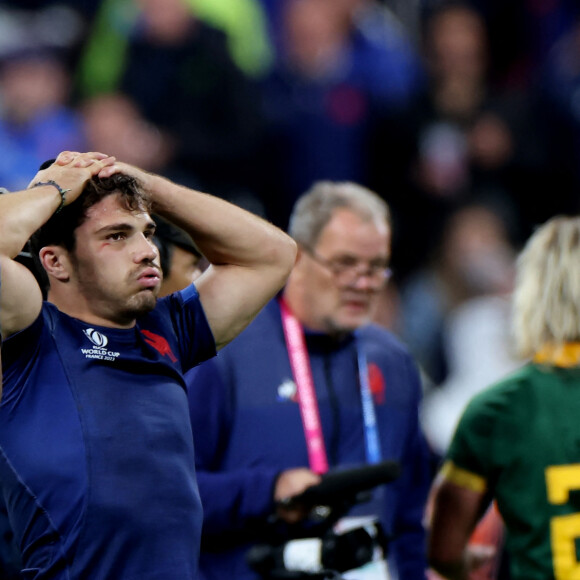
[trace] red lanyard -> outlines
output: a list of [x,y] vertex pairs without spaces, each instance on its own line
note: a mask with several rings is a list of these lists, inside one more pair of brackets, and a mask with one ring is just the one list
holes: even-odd
[[289,309],[284,300],[280,299],[282,322],[291,366],[297,388],[299,404],[305,435],[310,467],[314,472],[322,474],[328,471],[328,463],[321,425],[319,412],[308,354],[301,325],[297,318]]
[[[282,321],[291,367],[298,392],[298,399],[305,435],[310,466],[312,470],[318,473],[325,473],[328,469],[328,463],[321,426],[320,418],[308,353],[301,324],[296,317],[290,310],[284,300],[279,299]],[[368,463],[378,463],[382,457],[375,409],[369,382],[367,361],[357,335],[357,358],[364,429],[366,456]]]

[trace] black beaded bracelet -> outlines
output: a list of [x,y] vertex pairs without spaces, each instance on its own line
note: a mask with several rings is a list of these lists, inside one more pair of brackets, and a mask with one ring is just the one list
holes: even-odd
[[45,182],[37,182],[32,185],[33,189],[35,187],[45,186],[49,185],[55,187],[58,191],[61,197],[61,202],[55,213],[59,213],[64,206],[66,199],[65,194],[72,189],[64,189],[59,186],[54,180],[49,180]]

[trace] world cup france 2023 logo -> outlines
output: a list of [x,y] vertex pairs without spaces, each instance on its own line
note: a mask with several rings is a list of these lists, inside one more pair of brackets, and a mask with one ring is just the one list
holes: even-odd
[[106,336],[92,328],[88,328],[83,331],[87,338],[92,342],[95,347],[104,349],[108,343],[108,339]]
[[93,328],[88,328],[82,331],[88,339],[89,339],[93,346],[92,348],[81,348],[81,352],[85,355],[85,358],[90,359],[106,361],[116,361],[120,355],[120,352],[108,350],[106,348],[109,342],[108,337]]

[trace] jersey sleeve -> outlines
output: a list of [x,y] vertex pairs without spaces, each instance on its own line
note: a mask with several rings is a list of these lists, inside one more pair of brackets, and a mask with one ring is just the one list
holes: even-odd
[[184,289],[163,299],[165,307],[169,309],[173,320],[173,324],[178,338],[180,355],[183,371],[190,369],[202,362],[216,355],[216,347],[215,340],[204,311],[195,285],[191,284]]
[[42,312],[33,323],[33,324],[8,338],[2,343],[3,390],[3,404],[13,397],[17,397],[17,391],[26,386],[28,376],[33,369],[38,357],[41,342],[49,339],[46,333],[46,322]]
[[509,414],[509,401],[503,384],[499,384],[488,389],[475,396],[468,404],[458,424],[447,454],[447,460],[443,469],[445,477],[464,487],[468,487],[476,491],[483,492],[488,488],[501,461],[500,454],[505,454],[505,450],[509,443],[500,436],[503,431],[501,426],[507,411]]

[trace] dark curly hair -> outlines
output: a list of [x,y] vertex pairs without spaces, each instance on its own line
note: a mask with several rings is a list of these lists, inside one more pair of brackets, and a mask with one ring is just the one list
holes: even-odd
[[50,245],[61,246],[72,252],[75,247],[75,230],[86,221],[88,209],[106,197],[113,194],[119,194],[122,206],[129,211],[151,211],[151,202],[135,178],[121,174],[115,174],[110,177],[102,179],[95,177],[87,183],[82,194],[73,202],[51,217],[32,237],[30,241],[30,250],[36,257],[41,248]]

